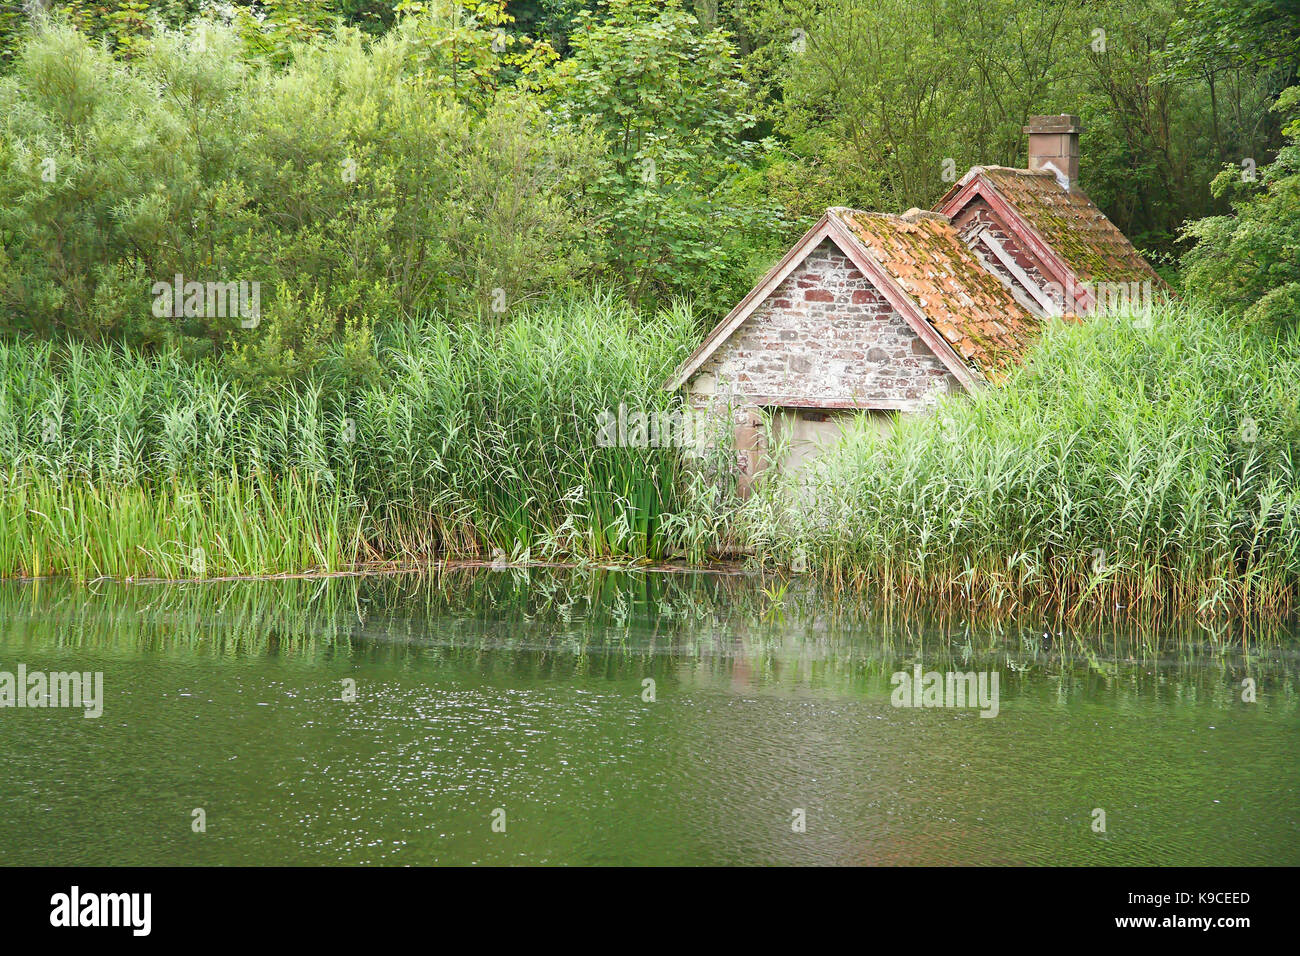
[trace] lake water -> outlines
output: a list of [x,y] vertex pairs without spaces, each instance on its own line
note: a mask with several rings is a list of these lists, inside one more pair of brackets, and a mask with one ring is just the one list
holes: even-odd
[[[7,864],[811,864],[1300,864],[1300,636],[1295,629],[1249,631],[1184,624],[1135,631],[1101,626],[1060,631],[1035,621],[970,626],[961,619],[919,618],[743,575],[531,571],[460,570],[440,575],[185,584],[0,583],[0,672],[103,672],[103,716],[87,720],[80,709],[0,708],[0,862]],[[976,707],[895,707],[891,674],[922,671],[998,674],[998,715],[986,719]],[[1245,679],[1256,682],[1256,702],[1242,701]]]

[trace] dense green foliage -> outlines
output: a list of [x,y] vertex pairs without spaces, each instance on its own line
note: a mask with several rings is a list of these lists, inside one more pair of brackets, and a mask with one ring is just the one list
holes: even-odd
[[[633,298],[663,298],[709,269],[724,296],[744,281],[757,221],[719,202],[738,159],[745,118],[731,113],[741,97],[730,46],[719,31],[696,37],[694,19],[671,5],[640,21],[618,6],[607,24],[590,27],[562,71],[539,75],[554,56],[545,44],[513,40],[499,30],[509,19],[498,4],[411,4],[393,30],[371,42],[354,29],[298,47],[286,66],[252,53],[239,23],[198,21],[184,32],[157,25],[130,58],[114,57],[66,25],[49,24],[19,53],[11,75],[0,82],[0,329],[223,356],[228,372],[248,387],[263,389],[310,373],[337,339],[360,355],[377,327],[436,306],[498,322],[530,297],[606,276],[624,282]],[[235,316],[156,316],[149,289],[176,276],[190,282],[259,282],[264,312],[251,330]],[[630,36],[658,39],[681,67],[676,73],[642,67],[617,77],[615,102],[592,101],[591,72],[613,69]],[[719,229],[748,238],[724,243]],[[623,127],[638,116],[635,136]]]
[[[696,0],[469,0],[196,2],[191,0],[50,1],[0,9],[0,573],[180,575],[295,570],[458,553],[702,560],[748,538],[763,559],[811,565],[836,578],[999,605],[1041,595],[1068,605],[1289,607],[1298,581],[1296,327],[1300,310],[1300,7],[1292,0],[1035,0]],[[775,478],[749,503],[672,448],[597,448],[597,416],[624,403],[650,412],[677,402],[658,386],[695,340],[827,206],[928,207],[973,163],[1024,164],[1023,124],[1034,113],[1082,115],[1082,186],[1192,300],[1143,329],[1114,317],[1053,329],[1013,383],[904,424],[886,441],[859,434],[791,496]],[[162,307],[156,286],[258,283],[257,312]]]
[[952,596],[980,605],[1009,607],[1028,599],[1051,599],[1065,606],[1219,609],[1292,606],[1300,576],[1300,341],[1268,337],[1235,325],[1226,315],[1187,307],[1172,307],[1157,313],[1149,328],[1122,315],[1098,316],[1081,325],[1057,323],[1049,328],[1028,365],[1003,387],[944,402],[935,414],[904,419],[887,438],[864,428],[800,478],[807,484],[793,491],[774,480],[748,507],[747,521],[758,550],[784,562],[803,561],[843,581],[868,582],[915,597]]
[[[506,326],[456,325],[432,318],[394,326],[371,352],[379,373],[372,384],[347,387],[342,379],[348,356],[336,346],[322,363],[322,375],[259,399],[231,385],[209,367],[117,347],[74,346],[65,352],[29,342],[0,346],[0,504],[1,574],[64,570],[86,575],[186,572],[196,549],[203,549],[205,573],[302,569],[370,558],[411,559],[446,553],[660,556],[671,546],[659,523],[675,507],[681,461],[674,448],[600,447],[599,416],[623,402],[649,412],[672,401],[658,386],[687,348],[695,326],[688,310],[666,312],[647,325],[606,297],[522,313]],[[333,529],[329,546],[319,543],[325,526]]]
[[692,294],[707,301],[716,293],[712,303],[726,311],[736,290],[733,276],[750,274],[754,264],[745,260],[757,249],[766,250],[779,232],[775,228],[778,210],[746,202],[727,188],[759,151],[741,139],[753,122],[731,43],[721,30],[702,31],[694,17],[671,5],[665,7],[656,0],[608,0],[603,21],[584,13],[572,39],[573,55],[558,66],[551,82],[570,121],[593,120],[609,146],[612,168],[594,185],[594,197],[619,275],[634,299],[680,287],[681,275],[693,277]]
[[[448,70],[429,64],[442,55],[434,19],[413,17],[373,46],[354,33],[305,48],[286,70],[249,67],[233,52],[238,36],[226,26],[207,25],[198,33],[157,32],[146,54],[125,67],[66,28],[52,27],[24,51],[0,94],[6,134],[0,144],[1,321],[9,331],[28,330],[146,347],[175,346],[193,356],[225,346],[242,381],[259,387],[307,373],[336,337],[361,350],[375,326],[445,301],[489,307],[494,291],[503,310],[579,271],[590,261],[582,186],[596,175],[600,155],[589,132],[552,125],[536,103],[509,94],[480,101],[481,86],[466,67],[464,86],[434,94]],[[198,281],[259,281],[264,312],[257,327],[245,330],[235,317],[178,319],[153,315],[150,287],[175,275]]]
[[1083,120],[1081,186],[1140,247],[1168,253],[1180,225],[1213,209],[1208,184],[1223,163],[1266,154],[1276,143],[1276,127],[1266,122],[1269,101],[1295,72],[1272,62],[1216,74],[1172,71],[1180,5],[1171,0],[1085,4],[1007,0],[760,0],[750,21],[761,44],[749,62],[749,73],[768,90],[772,121],[788,140],[789,170],[773,167],[780,185],[797,193],[802,215],[835,204],[891,210],[929,206],[972,164],[1024,165],[1023,123],[1032,114],[1073,113]]
[[1300,86],[1288,88],[1275,107],[1292,118],[1285,131],[1290,139],[1274,163],[1260,170],[1257,182],[1232,169],[1225,170],[1215,182],[1215,189],[1240,195],[1233,215],[1209,217],[1192,224],[1186,232],[1196,243],[1185,257],[1188,292],[1197,298],[1228,307],[1249,321],[1280,329],[1293,329],[1300,325]]
[[[0,20],[0,333],[82,338],[217,357],[244,387],[263,390],[310,373],[339,340],[361,357],[376,328],[433,308],[501,323],[523,301],[606,281],[649,310],[684,293],[709,317],[726,311],[765,267],[830,204],[886,209],[930,205],[970,163],[1023,163],[1023,123],[1032,113],[1073,112],[1084,117],[1082,184],[1120,227],[1172,269],[1173,242],[1185,221],[1230,214],[1229,195],[1209,186],[1222,166],[1266,168],[1282,143],[1283,115],[1269,107],[1295,77],[1300,18],[1291,0],[1112,0],[1085,6],[1059,0],[907,0],[732,3],[632,0],[404,0],[392,6],[362,0],[237,2],[47,0]],[[154,315],[149,287],[179,275],[189,282],[260,282],[264,313],[255,329],[227,317]],[[1207,238],[1226,227],[1210,224],[1190,236]]]

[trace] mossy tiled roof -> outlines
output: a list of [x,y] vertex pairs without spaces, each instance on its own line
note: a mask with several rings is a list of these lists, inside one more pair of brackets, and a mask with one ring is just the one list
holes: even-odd
[[988,166],[978,168],[1000,194],[1032,226],[1083,282],[1133,282],[1152,281],[1160,286],[1163,282],[1125,236],[1076,185],[1066,191],[1051,172],[1037,172],[1009,167]]
[[917,305],[928,321],[964,360],[994,383],[1003,380],[1011,367],[1020,362],[1041,329],[1041,320],[1022,307],[1002,282],[983,267],[946,217],[932,213],[909,213],[902,216],[838,208],[828,211],[845,225],[859,243]]

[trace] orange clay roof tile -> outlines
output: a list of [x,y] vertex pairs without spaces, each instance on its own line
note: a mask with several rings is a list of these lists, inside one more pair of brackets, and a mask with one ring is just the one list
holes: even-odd
[[1041,320],[1020,305],[1003,283],[982,266],[946,217],[925,214],[911,221],[898,216],[837,208],[830,212],[842,222],[865,251],[913,298],[927,320],[960,355],[992,382],[1003,381],[1011,367],[1021,362],[1041,327]]

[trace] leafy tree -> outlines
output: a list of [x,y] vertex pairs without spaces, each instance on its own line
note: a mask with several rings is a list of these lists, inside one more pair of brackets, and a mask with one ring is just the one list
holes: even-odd
[[509,9],[515,20],[513,27],[515,31],[538,40],[544,40],[561,55],[568,53],[568,37],[577,26],[580,13],[585,10],[592,11],[598,6],[596,0],[510,0]]
[[[14,4],[12,15],[7,7],[0,7],[0,62],[11,61],[19,46],[44,17],[54,15],[92,38],[104,39],[115,54],[124,58],[140,56],[157,25],[174,28],[198,18],[240,27],[245,40],[246,54],[283,64],[293,43],[324,36],[341,22],[353,22],[353,17],[368,26],[372,0],[341,0],[344,12],[337,11],[335,0],[154,0],[40,0],[31,0],[26,17],[16,16],[22,5]],[[386,9],[386,21],[391,22],[391,11]]]
[[1177,8],[1172,0],[1111,0],[1085,5],[1059,0],[760,0],[746,17],[757,47],[746,68],[785,147],[783,160],[805,175],[787,169],[779,178],[803,184],[804,218],[834,203],[892,210],[931,205],[971,164],[1025,165],[1023,127],[1030,114],[1077,113],[1083,120],[1081,184],[1122,230],[1149,249],[1171,250],[1182,221],[1215,209],[1209,183],[1223,163],[1265,154],[1272,139],[1265,119],[1276,88],[1266,74],[1247,68],[1217,77],[1169,74],[1166,54],[1176,35]]
[[609,165],[592,189],[600,230],[609,248],[612,270],[635,300],[682,291],[706,296],[725,287],[731,295],[737,271],[748,278],[747,255],[770,234],[773,211],[732,203],[735,181],[760,148],[744,138],[754,121],[747,109],[749,91],[739,76],[739,63],[727,33],[719,29],[707,30],[675,0],[606,0],[596,15],[583,11],[570,42],[572,56],[558,65],[549,82],[561,114],[572,122],[587,117],[604,137],[609,149]]
[[[549,115],[525,91],[451,82],[449,59],[426,56],[427,23],[414,14],[377,42],[350,28],[327,41],[296,45],[283,68],[241,57],[241,35],[219,22],[198,22],[183,31],[158,25],[139,54],[124,62],[57,21],[24,45],[12,75],[0,80],[0,322],[4,331],[178,347],[193,355],[220,355],[240,378],[257,387],[307,373],[339,338],[359,344],[378,323],[449,303],[491,311],[573,282],[592,269],[588,193],[603,155],[597,134]],[[232,314],[155,315],[151,286],[180,274],[189,282],[258,282],[267,307],[251,327]]]
[[1247,68],[1262,70],[1281,69],[1285,78],[1294,82],[1300,63],[1300,0],[1185,0],[1167,51],[1170,69],[1184,75],[1221,74]]
[[836,190],[825,202],[893,210],[929,205],[969,166],[979,162],[1013,164],[1023,160],[1023,124],[1031,113],[1066,112],[1065,80],[1082,58],[1083,41],[1065,3],[1022,4],[1007,0],[879,0],[767,0],[755,6],[748,17],[758,45],[749,67],[752,78],[766,89],[772,117],[791,154],[829,167],[828,183]]
[[1287,118],[1285,133],[1289,139],[1274,163],[1264,168],[1256,183],[1239,167],[1226,168],[1213,183],[1217,194],[1237,194],[1233,215],[1209,217],[1189,225],[1185,236],[1197,242],[1184,257],[1187,294],[1236,311],[1247,321],[1293,329],[1300,325],[1300,85],[1288,89],[1279,99],[1274,109]]
[[433,94],[449,94],[462,103],[481,108],[500,90],[519,82],[529,85],[557,56],[549,44],[510,30],[515,20],[506,10],[506,0],[400,0],[395,9],[401,19],[402,34],[409,45],[408,58],[419,80]]

